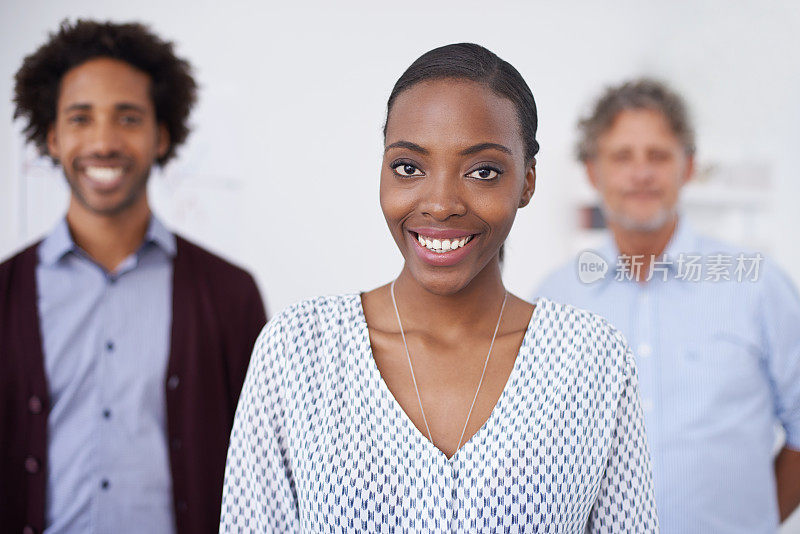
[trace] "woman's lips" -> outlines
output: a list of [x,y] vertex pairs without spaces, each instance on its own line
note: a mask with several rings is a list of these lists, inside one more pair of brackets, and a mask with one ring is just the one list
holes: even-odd
[[468,233],[462,230],[428,229],[419,229],[419,231],[411,230],[407,232],[408,237],[412,242],[412,247],[423,262],[436,266],[450,266],[458,263],[469,253],[473,240],[479,235]]
[[423,227],[412,227],[407,229],[411,232],[427,237],[439,239],[448,239],[461,238],[477,234],[479,232],[472,232],[468,230],[447,228]]

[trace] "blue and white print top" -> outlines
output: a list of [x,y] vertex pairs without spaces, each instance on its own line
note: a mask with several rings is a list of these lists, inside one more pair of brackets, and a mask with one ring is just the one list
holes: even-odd
[[311,299],[288,308],[269,322],[257,340],[236,414],[227,461],[220,532],[428,532],[657,533],[650,461],[645,438],[633,357],[622,336],[600,316],[539,298],[508,381],[489,419],[450,460],[419,432],[389,391],[373,359],[359,294]]

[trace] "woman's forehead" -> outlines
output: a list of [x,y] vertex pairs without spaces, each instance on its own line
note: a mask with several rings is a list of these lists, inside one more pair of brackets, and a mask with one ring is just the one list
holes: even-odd
[[520,132],[519,121],[514,104],[509,100],[496,94],[487,85],[467,80],[444,79],[421,82],[398,95],[387,118],[386,141],[388,145],[400,140],[411,141],[421,146],[449,144],[461,146],[490,142],[501,144],[521,153],[524,149]]

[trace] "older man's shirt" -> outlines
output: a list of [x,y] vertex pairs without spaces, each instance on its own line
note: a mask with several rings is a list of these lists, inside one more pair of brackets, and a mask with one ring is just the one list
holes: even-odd
[[657,509],[662,533],[747,534],[776,533],[779,521],[773,461],[776,422],[786,430],[786,445],[800,451],[800,299],[794,286],[772,262],[758,254],[696,235],[682,219],[671,241],[646,284],[630,279],[637,260],[623,259],[611,239],[597,252],[609,265],[605,276],[592,282],[602,261],[587,253],[549,276],[535,294],[580,307],[604,316],[625,335],[636,356],[648,440],[652,456]]
[[39,246],[39,263],[37,267],[38,306],[51,408],[48,420],[48,473],[46,507],[46,534],[87,533],[174,533],[172,493],[166,429],[165,382],[170,340],[173,259],[176,248],[175,237],[153,216],[140,250],[126,258],[113,273],[105,271],[74,243],[65,220]]

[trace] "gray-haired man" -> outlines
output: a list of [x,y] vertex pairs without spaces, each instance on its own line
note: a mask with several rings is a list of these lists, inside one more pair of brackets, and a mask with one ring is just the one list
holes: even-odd
[[[772,533],[800,502],[800,299],[794,286],[770,260],[696,234],[677,210],[680,189],[691,179],[694,168],[694,134],[683,100],[666,86],[651,80],[636,80],[611,88],[599,99],[591,115],[580,122],[579,158],[599,195],[610,234],[605,246],[595,253],[585,253],[547,278],[536,293],[601,314],[625,334],[636,357],[649,446],[651,450],[659,520],[662,533]],[[774,424],[779,423],[787,436],[781,451],[774,457]]]

